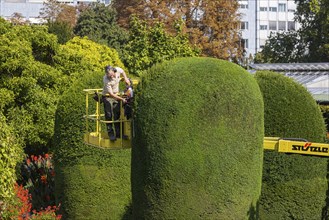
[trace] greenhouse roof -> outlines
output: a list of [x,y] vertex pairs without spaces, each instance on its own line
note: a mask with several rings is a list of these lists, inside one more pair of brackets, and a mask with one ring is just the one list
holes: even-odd
[[259,70],[269,70],[278,72],[283,74],[295,80],[305,86],[308,90],[318,102],[329,102],[329,63],[277,63],[273,64],[251,64],[249,72],[253,73]]

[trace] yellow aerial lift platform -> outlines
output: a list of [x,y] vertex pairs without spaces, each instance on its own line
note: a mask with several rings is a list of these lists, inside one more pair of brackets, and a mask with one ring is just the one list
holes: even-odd
[[[100,148],[109,149],[118,149],[131,148],[131,142],[133,133],[132,130],[132,119],[127,119],[124,113],[124,107],[120,101],[120,116],[119,120],[115,121],[106,121],[103,114],[101,112],[101,93],[102,89],[84,89],[86,96],[86,114],[84,117],[86,121],[86,130],[84,136],[84,143],[88,145]],[[110,141],[106,130],[104,127],[106,123],[120,123],[120,134],[116,141]],[[89,104],[90,100],[96,104],[95,113],[90,114],[89,109]],[[92,98],[96,94],[99,100],[95,102]],[[91,124],[95,129],[90,132],[89,127]],[[125,135],[125,139],[122,139],[123,135]]]

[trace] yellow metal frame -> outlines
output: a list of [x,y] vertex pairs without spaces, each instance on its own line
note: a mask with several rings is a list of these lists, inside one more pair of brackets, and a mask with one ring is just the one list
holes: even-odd
[[[121,102],[120,111],[120,116],[119,120],[115,121],[109,121],[103,120],[105,114],[101,114],[101,109],[100,111],[101,105],[100,101],[101,99],[101,93],[102,89],[84,89],[85,95],[86,111],[85,115],[86,127],[84,137],[84,143],[88,145],[100,148],[107,149],[120,149],[131,148],[132,142],[131,144],[132,136],[132,120],[125,119],[124,113],[124,109]],[[115,141],[110,141],[108,135],[106,131],[102,132],[102,124],[109,123],[114,123],[119,121],[120,125],[120,138],[124,133],[129,139],[116,138],[118,139]],[[98,102],[91,100],[96,103],[96,110],[94,114],[89,114],[89,101],[91,97],[97,92],[99,98]],[[90,123],[94,123],[95,127],[94,131],[89,131],[89,127]]]
[[323,156],[328,157],[329,155],[329,144],[319,143],[314,143],[306,141],[302,141],[291,139],[284,139],[277,137],[265,137],[264,140],[264,149],[269,150],[273,150],[284,153],[289,153],[300,154],[318,156]]

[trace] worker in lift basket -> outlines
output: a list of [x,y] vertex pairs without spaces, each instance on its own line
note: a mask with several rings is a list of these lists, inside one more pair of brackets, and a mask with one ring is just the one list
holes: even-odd
[[[102,100],[104,104],[104,109],[105,117],[106,121],[112,121],[112,115],[114,122],[120,118],[120,102],[126,103],[127,101],[126,99],[119,96],[119,88],[120,76],[123,75],[126,85],[130,85],[130,82],[125,73],[123,69],[119,67],[105,66],[105,74],[103,78],[103,85],[104,83],[102,94]],[[120,137],[120,123],[116,122],[118,123],[114,123],[115,131],[114,130],[111,123],[107,123],[107,130],[110,140],[113,141]],[[129,138],[125,135],[121,138],[126,139]]]

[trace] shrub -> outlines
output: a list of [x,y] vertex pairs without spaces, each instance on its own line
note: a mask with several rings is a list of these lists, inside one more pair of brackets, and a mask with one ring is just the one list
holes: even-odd
[[257,84],[250,74],[240,67],[230,62],[209,58],[181,58],[152,67],[142,78],[137,93],[137,104],[135,126],[136,135],[133,140],[132,157],[132,179],[133,219],[241,219],[254,218],[257,213],[257,203],[260,193],[263,150],[263,101]]
[[[321,219],[322,210],[325,206],[326,192],[328,185],[326,178],[327,172],[327,159],[320,157],[284,154],[272,151],[267,151],[264,156],[262,195],[260,202],[260,215],[261,219]],[[290,138],[303,138],[313,142],[324,142],[325,126],[320,110],[315,101],[306,89],[301,85],[289,78],[277,73],[268,71],[258,71],[255,76],[263,95],[264,101],[265,117],[264,121],[265,127],[265,135],[270,136]]]
[[7,125],[5,117],[0,113],[0,172],[0,202],[5,202],[9,199],[13,197],[14,193],[14,184],[16,181],[16,175],[15,170],[17,165],[23,157],[23,152],[22,148],[14,134],[11,126]]
[[[91,88],[101,88],[103,72],[94,72],[84,74],[63,94],[58,105],[55,118],[54,150],[55,178],[55,190],[56,200],[62,204],[63,219],[120,219],[125,214],[125,208],[129,205],[131,196],[130,187],[130,150],[105,150],[85,145],[83,142],[83,136],[85,129],[85,121],[83,117],[85,113],[85,94],[82,89]],[[90,112],[95,111],[95,103],[91,103]]]

